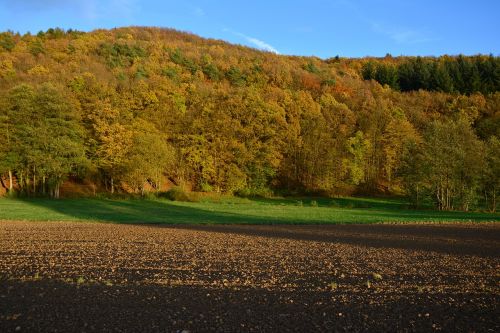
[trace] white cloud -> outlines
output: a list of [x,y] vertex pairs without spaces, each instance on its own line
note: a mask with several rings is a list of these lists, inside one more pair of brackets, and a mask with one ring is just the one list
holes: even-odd
[[280,54],[280,52],[275,48],[271,45],[266,42],[261,40],[254,37],[248,36],[242,33],[233,31],[229,29],[224,29],[222,30],[230,32],[235,35],[243,38],[248,42],[254,45],[258,48],[265,51],[271,52],[276,54]]
[[258,48],[277,54],[279,54],[279,51],[275,48],[269,44],[263,41],[256,38],[247,36],[242,36],[248,41],[253,44],[257,46]]

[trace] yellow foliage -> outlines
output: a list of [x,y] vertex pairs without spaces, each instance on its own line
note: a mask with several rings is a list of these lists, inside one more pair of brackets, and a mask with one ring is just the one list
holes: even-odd
[[42,65],[37,65],[29,69],[27,73],[30,75],[39,76],[41,76],[49,74],[49,69]]
[[14,68],[13,64],[11,60],[7,59],[7,60],[0,61],[0,78],[4,78],[4,79],[8,78],[13,77],[16,75],[16,72]]

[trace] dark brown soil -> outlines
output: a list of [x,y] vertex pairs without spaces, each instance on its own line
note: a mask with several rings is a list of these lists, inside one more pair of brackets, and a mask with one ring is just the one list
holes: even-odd
[[0,331],[59,331],[174,332],[186,330],[193,332],[277,331],[368,331],[457,331],[500,332],[499,313],[500,289],[500,224],[288,226],[160,226],[54,222],[0,222]]

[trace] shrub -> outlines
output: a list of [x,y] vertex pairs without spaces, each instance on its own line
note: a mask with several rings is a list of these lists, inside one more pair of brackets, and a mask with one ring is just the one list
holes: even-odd
[[240,197],[249,198],[254,197],[269,198],[273,196],[273,191],[268,188],[245,188],[238,190],[235,194]]
[[188,202],[193,201],[192,197],[183,188],[179,187],[174,187],[172,188],[166,192],[162,193],[158,196],[166,198],[172,201],[183,201]]
[[333,208],[340,208],[341,206],[341,204],[336,201],[333,200],[333,202],[332,200],[329,206]]
[[213,192],[213,186],[205,182],[204,182],[200,184],[200,191],[203,192]]
[[155,200],[157,198],[157,194],[154,192],[146,192],[142,195],[142,199],[149,200]]

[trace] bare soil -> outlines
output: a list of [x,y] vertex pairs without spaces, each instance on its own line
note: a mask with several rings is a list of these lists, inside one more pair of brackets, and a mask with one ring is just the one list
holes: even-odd
[[500,270],[500,224],[493,224],[277,226],[185,226],[127,225],[91,223],[0,221],[0,332],[29,331],[85,332],[98,331],[117,332],[294,331],[445,331],[499,332]]

